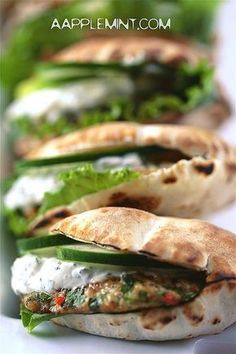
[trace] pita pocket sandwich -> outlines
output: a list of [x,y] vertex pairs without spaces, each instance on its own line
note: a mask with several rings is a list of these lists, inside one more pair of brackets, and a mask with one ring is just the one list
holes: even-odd
[[46,258],[45,253],[48,249],[42,249],[40,254],[31,252],[16,260],[12,268],[12,288],[21,298],[22,305],[21,314],[23,324],[30,332],[41,322],[51,320],[57,324],[97,335],[132,340],[153,340],[157,341],[189,338],[201,335],[219,333],[236,321],[236,235],[200,220],[159,217],[144,211],[130,208],[111,207],[93,210],[63,219],[52,228],[53,233],[59,233],[74,241],[73,245],[51,247],[51,256]]
[[129,35],[130,36],[113,36],[88,38],[58,53],[48,63],[42,64],[38,67],[34,76],[19,85],[16,91],[16,100],[7,108],[6,117],[10,132],[15,140],[15,152],[20,155],[35,147],[42,142],[70,131],[74,131],[89,126],[110,121],[128,121],[133,120],[140,123],[170,123],[185,124],[209,128],[215,128],[224,121],[230,114],[230,107],[223,91],[213,76],[213,68],[206,52],[191,42],[172,38],[153,37]]
[[[27,219],[25,234],[33,235],[39,233],[46,233],[50,226],[62,218],[88,210],[106,206],[121,206],[138,208],[160,215],[183,217],[193,217],[211,212],[220,208],[236,199],[236,149],[225,142],[211,132],[192,127],[168,125],[144,125],[128,123],[109,123],[85,129],[54,139],[28,154],[25,160],[19,162],[23,174],[19,176],[5,197],[5,203],[10,219],[20,216]],[[28,217],[27,210],[32,210],[32,214]]]

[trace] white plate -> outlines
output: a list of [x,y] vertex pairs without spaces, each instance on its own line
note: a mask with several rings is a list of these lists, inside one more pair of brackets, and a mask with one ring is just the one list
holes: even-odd
[[[29,335],[23,328],[19,319],[12,318],[18,312],[18,303],[16,298],[10,290],[10,265],[13,261],[14,257],[13,251],[14,247],[13,240],[3,239],[1,243],[2,254],[1,261],[1,313],[4,313],[0,317],[1,322],[0,331],[0,351],[4,354],[41,354],[45,353],[56,354],[74,354],[78,353],[85,354],[149,354],[153,353],[158,354],[236,354],[236,325],[232,326],[219,335],[202,337],[190,340],[185,340],[161,343],[147,342],[131,342],[111,339],[90,335],[64,328],[58,327],[52,324],[43,324],[35,330],[35,335]],[[221,45],[219,60],[219,76],[223,80],[228,92],[235,109],[236,95],[235,83],[236,81],[235,71],[236,45],[236,27],[235,23],[236,5],[236,1],[232,0],[225,3],[220,14],[219,25]],[[215,224],[232,231],[236,233],[236,203],[213,215],[206,217],[205,219]],[[230,142],[236,145],[236,119],[234,117],[221,128],[220,135]]]
[[[208,350],[214,343],[219,349],[219,343],[223,342],[224,348],[223,352],[221,343],[221,352],[213,351],[215,352],[206,351],[205,354],[226,354],[226,348],[236,348],[236,340],[235,338],[236,326],[229,328],[222,334],[215,336],[209,336],[201,339],[169,342],[162,343],[148,342],[131,342],[100,337],[86,334],[50,324],[44,324],[37,329],[36,334],[30,335],[24,330],[17,319],[2,318],[2,325],[0,330],[1,346],[1,352],[5,354],[42,354],[46,353],[55,354],[74,354],[78,353],[83,354],[147,354],[203,354],[202,348],[208,346]],[[227,354],[236,354],[232,351]]]

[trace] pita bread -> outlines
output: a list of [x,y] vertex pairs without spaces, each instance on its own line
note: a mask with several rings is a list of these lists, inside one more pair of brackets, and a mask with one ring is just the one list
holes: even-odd
[[197,126],[201,128],[208,129],[214,129],[218,127],[230,116],[231,112],[231,107],[227,99],[225,94],[219,84],[217,84],[219,90],[217,99],[215,101],[211,102],[206,105],[200,106],[187,113],[180,116],[172,121],[177,124],[193,126]]
[[202,129],[186,126],[164,125],[160,124],[152,125],[145,125],[129,122],[115,122],[102,124],[76,131],[51,140],[38,148],[33,150],[26,155],[26,159],[38,159],[49,158],[62,155],[69,155],[79,153],[91,152],[100,150],[105,151],[119,147],[139,147],[151,145],[155,145],[170,149],[177,149],[190,157],[199,156],[204,156],[214,158],[220,158],[235,159],[236,149],[232,148],[213,133]]
[[43,228],[47,228],[61,218],[88,210],[106,206],[120,206],[133,207],[149,211],[155,214],[183,217],[193,217],[216,210],[230,202],[236,199],[236,149],[230,146],[211,132],[184,126],[160,125],[141,125],[133,123],[113,123],[90,128],[55,139],[29,154],[28,158],[42,158],[79,152],[92,151],[100,149],[106,150],[120,146],[137,146],[156,145],[170,149],[175,149],[188,156],[189,160],[183,159],[167,168],[160,168],[155,171],[144,174],[136,180],[121,184],[115,187],[84,196],[71,204],[50,210],[44,215],[38,218],[31,226],[30,233],[34,233]]
[[61,51],[51,59],[56,62],[95,62],[102,63],[113,62],[134,63],[156,61],[165,64],[179,64],[182,62],[188,62],[192,64],[196,64],[201,59],[207,56],[207,52],[198,46],[194,45],[188,41],[180,41],[175,38],[156,37],[146,36],[129,35],[127,36],[117,36],[91,37],[77,43]]
[[198,220],[180,219],[159,217],[140,210],[125,208],[102,208],[69,217],[56,224],[53,228],[53,232],[62,233],[79,241],[117,248],[119,249],[148,255],[159,260],[206,272],[206,284],[200,295],[192,301],[183,305],[171,308],[159,308],[132,313],[120,314],[68,315],[54,319],[55,323],[79,330],[99,335],[134,340],[166,340],[186,338],[207,334],[218,333],[236,321],[236,235],[203,221]]

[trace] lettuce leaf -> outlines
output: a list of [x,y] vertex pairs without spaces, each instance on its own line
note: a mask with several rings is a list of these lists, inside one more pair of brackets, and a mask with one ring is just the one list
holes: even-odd
[[14,210],[6,208],[3,208],[3,214],[6,220],[7,224],[7,228],[16,236],[22,237],[26,232],[30,223],[33,220],[27,219],[25,218],[19,210]]
[[22,305],[21,304],[20,312],[21,320],[24,327],[25,328],[31,333],[35,327],[46,321],[48,321],[54,318],[58,317],[63,316],[62,314],[56,315],[58,314],[42,314],[34,313],[27,309]]
[[201,61],[195,67],[188,64],[183,64],[180,68],[177,75],[175,84],[171,94],[163,95],[158,94],[147,100],[140,105],[138,116],[140,118],[158,119],[162,114],[169,113],[178,113],[183,114],[196,108],[201,105],[204,105],[214,100],[216,95],[214,91],[213,82],[213,68],[205,61]]
[[151,99],[150,99],[145,102],[140,106],[139,113],[138,115],[140,119],[144,118],[157,119],[167,112],[170,113],[178,113],[183,111],[184,109],[184,104],[182,100],[178,97],[173,95],[161,96],[156,95],[156,96]]
[[68,3],[60,6],[56,6],[45,11],[41,11],[33,16],[28,17],[24,22],[18,24],[8,39],[3,54],[0,58],[0,63],[4,69],[1,76],[1,83],[11,96],[13,92],[15,85],[22,80],[30,76],[34,68],[35,63],[41,60],[46,59],[59,50],[68,46],[84,37],[85,31],[71,30],[68,28],[61,29],[57,28],[50,30],[52,19],[57,18],[60,24],[67,18],[72,18],[76,15],[81,18],[89,18],[106,17],[104,12],[106,5],[97,7],[95,3],[94,6],[87,6],[85,2],[80,2],[73,0]]
[[16,119],[11,121],[11,132],[12,136],[35,136],[41,139],[45,138],[49,138],[51,137],[68,133],[78,128],[78,122],[74,121],[62,116],[54,122],[55,121],[51,122],[45,119],[39,122],[33,120],[26,116],[21,116]]
[[52,208],[61,205],[65,205],[69,204],[78,199],[86,195],[111,188],[117,185],[131,181],[137,179],[140,175],[139,173],[126,168],[119,170],[113,170],[97,171],[91,163],[86,163],[73,170],[63,172],[58,176],[59,180],[63,182],[63,186],[57,191],[53,193],[46,193],[43,201],[39,211],[39,214],[43,213]]
[[205,60],[201,60],[197,65],[193,66],[187,64],[183,64],[177,78],[175,93],[182,98],[185,104],[184,108],[184,112],[188,111],[215,99],[215,93],[213,80],[214,70],[212,66]]

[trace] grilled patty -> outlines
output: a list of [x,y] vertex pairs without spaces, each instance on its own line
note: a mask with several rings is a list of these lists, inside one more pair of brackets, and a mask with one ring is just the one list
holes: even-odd
[[33,292],[23,296],[22,301],[23,305],[30,311],[40,313],[53,313],[57,314],[78,313],[115,313],[128,312],[147,308],[167,306],[175,306],[189,301],[199,294],[203,286],[203,279],[192,280],[190,276],[187,276],[174,278],[169,275],[161,274],[123,273],[121,277],[110,278],[98,283],[91,283],[82,287],[71,289],[59,289],[53,293],[39,292]]

